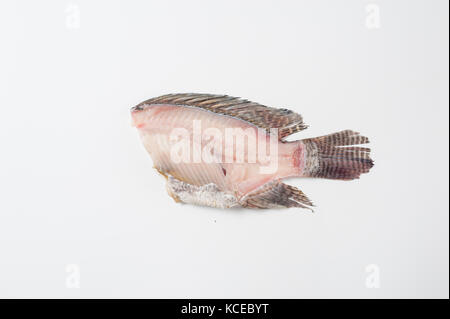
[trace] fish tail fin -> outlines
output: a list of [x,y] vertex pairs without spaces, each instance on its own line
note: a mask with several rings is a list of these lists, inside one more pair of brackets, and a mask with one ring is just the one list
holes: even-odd
[[303,173],[303,176],[321,178],[344,180],[358,179],[361,174],[366,173],[375,165],[370,157],[370,148],[355,146],[354,145],[369,143],[368,138],[360,135],[359,133],[349,130],[339,132],[318,137],[301,140],[306,148],[306,160]]

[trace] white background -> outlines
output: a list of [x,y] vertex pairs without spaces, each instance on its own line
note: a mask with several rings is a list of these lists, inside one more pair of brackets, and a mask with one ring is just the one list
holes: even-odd
[[[449,297],[448,68],[448,2],[444,0],[299,1],[10,1],[0,3],[0,297],[283,297],[287,298],[334,297]],[[272,106],[289,108],[302,114],[310,128],[292,138],[305,138],[351,128],[370,137],[375,165],[371,172],[352,182],[292,179],[317,205],[314,215],[302,209],[258,211],[242,210],[228,211],[177,204],[165,193],[165,180],[152,169],[152,162],[130,124],[129,108],[150,97],[179,92],[231,94]],[[379,8],[379,26],[373,15]]]

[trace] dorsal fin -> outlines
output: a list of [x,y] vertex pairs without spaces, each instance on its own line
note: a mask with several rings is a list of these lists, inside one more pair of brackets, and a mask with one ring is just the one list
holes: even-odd
[[181,94],[170,94],[161,96],[144,101],[134,108],[141,108],[145,105],[158,104],[168,104],[181,105],[196,107],[217,113],[234,117],[250,123],[269,132],[270,128],[277,128],[280,140],[287,136],[307,128],[303,121],[301,115],[289,110],[269,107],[240,98],[223,95],[202,94],[190,93],[185,93]]

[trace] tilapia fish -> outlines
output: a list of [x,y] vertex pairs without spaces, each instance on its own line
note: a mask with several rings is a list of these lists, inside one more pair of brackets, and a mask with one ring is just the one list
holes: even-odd
[[285,141],[286,137],[307,128],[300,115],[290,110],[269,107],[243,99],[224,95],[198,94],[170,94],[146,100],[131,109],[132,123],[138,130],[145,148],[151,156],[155,167],[159,173],[166,177],[168,194],[177,202],[222,208],[238,207],[255,208],[272,208],[295,207],[310,208],[314,205],[303,192],[281,180],[292,177],[309,177],[346,180],[358,179],[360,174],[368,172],[373,165],[370,155],[370,149],[353,145],[369,143],[368,138],[351,130],[347,130],[323,136],[293,141]]

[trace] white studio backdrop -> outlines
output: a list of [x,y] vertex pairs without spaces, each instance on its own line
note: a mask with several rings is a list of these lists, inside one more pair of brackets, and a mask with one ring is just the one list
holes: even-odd
[[[448,2],[419,0],[265,1],[11,1],[0,2],[0,297],[123,298],[316,298],[418,298],[449,298],[448,71]],[[375,167],[360,179],[351,182],[295,179],[288,182],[302,189],[317,205],[314,215],[302,209],[256,211],[248,210],[228,211],[177,204],[166,193],[164,179],[157,174],[130,121],[129,109],[143,100],[163,94],[182,92],[229,94],[272,106],[289,108],[303,115],[309,128],[291,138],[300,139],[352,128],[370,137]]]

